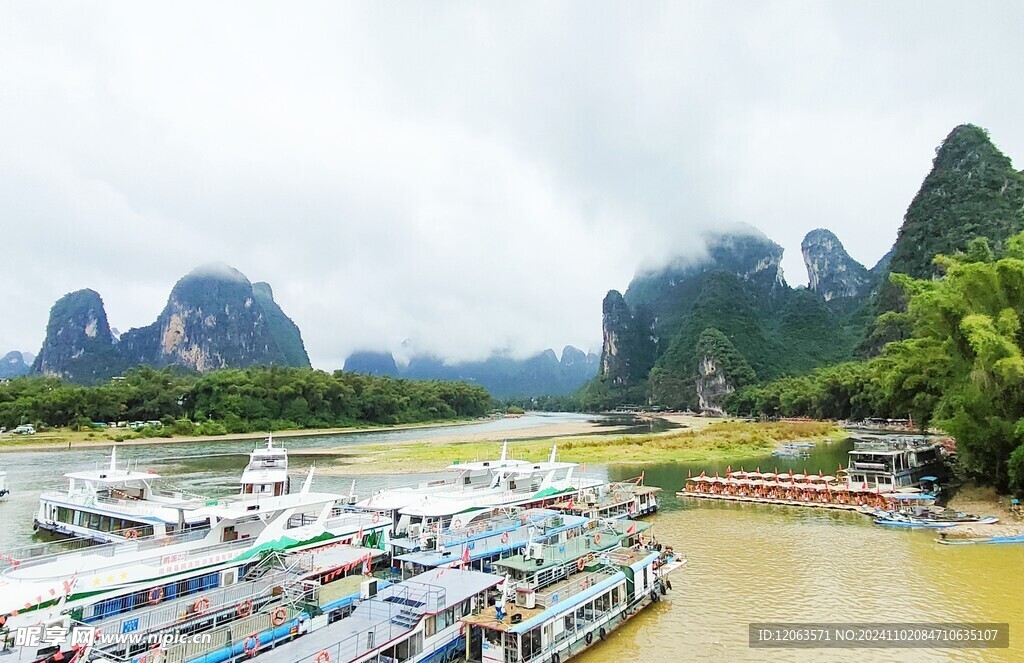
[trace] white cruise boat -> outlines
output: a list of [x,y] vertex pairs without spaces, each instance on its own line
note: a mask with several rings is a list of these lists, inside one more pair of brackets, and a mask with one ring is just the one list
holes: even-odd
[[209,526],[208,516],[199,511],[209,500],[205,497],[178,490],[173,491],[161,490],[154,486],[162,477],[157,473],[117,467],[117,447],[111,450],[109,466],[104,468],[67,473],[68,487],[63,491],[49,491],[41,494],[35,521],[36,528],[60,535],[88,538],[103,542],[117,541],[154,535],[163,536]]
[[270,496],[280,496],[290,492],[290,480],[288,474],[288,460],[287,449],[274,446],[273,436],[269,435],[266,439],[264,448],[256,448],[250,454],[249,463],[243,472],[240,481],[242,495]]
[[525,463],[495,470],[491,484],[474,490],[452,491],[421,496],[419,500],[399,509],[395,531],[399,535],[419,535],[424,530],[458,529],[479,520],[491,517],[496,509],[513,506],[528,508],[544,507],[551,503],[576,495],[582,490],[603,485],[603,480],[572,476],[579,464],[556,461],[557,449],[553,447],[549,461],[534,463]]
[[237,582],[242,572],[268,554],[278,551],[302,550],[335,543],[345,545],[364,542],[384,548],[391,522],[376,514],[344,511],[337,506],[343,495],[310,492],[312,470],[300,492],[256,501],[237,496],[217,501],[199,510],[213,523],[210,529],[163,537],[140,538],[38,557],[6,558],[0,562],[0,615],[10,627],[48,622],[71,610],[80,614],[83,621],[106,618],[142,606]]
[[448,466],[445,471],[448,475],[443,478],[420,483],[416,485],[378,490],[368,498],[356,503],[357,508],[384,513],[396,519],[400,510],[431,495],[466,493],[494,488],[500,470],[531,465],[527,461],[508,459],[507,441],[502,447],[501,455],[498,459],[454,464]]

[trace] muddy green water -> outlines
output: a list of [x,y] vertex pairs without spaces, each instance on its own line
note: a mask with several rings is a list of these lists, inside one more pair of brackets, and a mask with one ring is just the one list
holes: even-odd
[[[685,552],[690,562],[672,577],[674,590],[662,601],[626,622],[604,641],[575,659],[583,663],[642,661],[1024,661],[1024,545],[941,546],[934,542],[935,532],[891,530],[874,525],[862,515],[743,504],[700,503],[675,497],[689,471],[725,472],[726,466],[830,473],[846,461],[849,442],[815,448],[810,458],[790,460],[765,458],[703,466],[676,464],[588,467],[588,474],[620,479],[645,473],[647,483],[665,488],[661,511],[652,519],[659,540]],[[747,647],[748,624],[756,621],[803,622],[1009,622],[1011,648],[999,650],[827,650],[766,650]],[[31,539],[31,521],[39,491],[63,486],[62,473],[102,462],[106,449],[71,453],[50,451],[0,454],[0,464],[10,471],[12,501],[0,505],[0,549],[23,544]],[[139,466],[169,475],[175,484],[208,494],[232,493],[251,444],[235,442],[122,448],[121,457],[139,459]],[[288,448],[323,447],[396,439],[412,433],[398,432],[287,441]],[[356,477],[356,492],[364,495],[378,487],[407,483],[420,477],[406,475],[398,477]],[[327,476],[316,479],[317,490],[348,491],[353,477]],[[507,425],[523,426],[538,423],[526,416]],[[298,471],[309,460],[297,455],[291,465]],[[316,461],[345,463],[343,457]],[[567,415],[545,420],[573,420]],[[451,432],[438,427],[437,436]],[[500,440],[500,425],[493,430]]]

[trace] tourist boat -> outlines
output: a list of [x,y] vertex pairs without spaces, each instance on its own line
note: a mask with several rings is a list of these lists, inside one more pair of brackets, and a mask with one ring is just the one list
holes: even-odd
[[897,510],[880,511],[874,512],[876,524],[899,527],[931,527],[936,528],[957,525],[983,525],[997,523],[999,519],[995,517],[983,517],[971,514],[949,511],[940,507],[928,506],[909,507],[905,506]]
[[594,519],[619,518],[635,518],[653,514],[659,509],[658,494],[663,490],[658,487],[643,485],[644,476],[642,475],[634,479],[595,486],[584,489],[575,494],[551,504],[551,508],[568,513]]
[[[557,461],[557,448],[553,447],[548,461],[533,463],[507,460],[504,447],[501,459],[493,466],[489,462],[450,466],[449,469],[470,467],[469,472],[446,489],[436,490],[428,486],[427,491],[410,497],[408,491],[387,491],[358,504],[360,508],[383,512],[396,521],[395,536],[415,535],[417,528],[457,529],[472,524],[475,520],[489,518],[494,509],[517,506],[525,508],[544,507],[550,502],[577,494],[581,490],[601,485],[605,481],[583,477],[573,478],[577,464]],[[478,479],[485,473],[489,478],[486,483]]]
[[848,474],[850,483],[878,486],[882,492],[895,491],[904,487],[920,487],[926,483],[934,483],[945,474],[942,445],[927,437],[899,436],[854,440],[854,449],[850,451]]
[[407,540],[390,540],[394,550],[393,563],[403,577],[409,577],[431,569],[457,565],[489,572],[493,571],[493,562],[517,554],[532,544],[544,544],[567,540],[583,535],[591,519],[585,517],[566,514],[550,509],[532,509],[526,510],[510,509],[492,518],[467,527],[444,530],[440,534],[424,533],[417,548],[411,550]]
[[312,470],[301,492],[255,500],[235,496],[208,504],[200,512],[213,524],[209,529],[166,536],[140,538],[22,560],[10,554],[0,559],[0,613],[10,626],[20,619],[32,624],[70,609],[79,609],[83,622],[104,618],[145,604],[233,583],[266,554],[289,550],[300,550],[332,543],[359,544],[382,555],[391,522],[375,514],[345,511],[337,506],[341,495],[311,492]]
[[240,481],[242,495],[271,496],[279,496],[290,492],[290,479],[288,475],[288,458],[287,449],[274,446],[272,434],[265,439],[265,448],[256,448],[250,453],[249,462],[242,474]]
[[[460,619],[483,610],[489,593],[503,580],[499,576],[469,570],[444,568],[430,571],[383,589],[361,601],[350,615],[331,624],[326,620],[309,620],[308,633],[288,643],[277,645],[263,653],[259,660],[288,662],[299,661],[315,663],[369,662],[400,661],[404,663],[447,663],[464,659],[465,646]],[[257,654],[256,647],[243,653]],[[252,640],[258,646],[258,637]]]
[[6,501],[10,492],[7,486],[6,479],[7,481],[7,475],[6,470],[0,469],[0,502]]
[[455,463],[444,469],[448,475],[443,478],[420,483],[416,485],[378,490],[367,499],[357,502],[355,507],[387,514],[398,524],[400,510],[432,495],[471,492],[493,488],[497,479],[496,472],[506,469],[526,465],[528,461],[508,459],[507,442],[502,445],[500,457],[495,460],[488,460],[464,463]]
[[605,639],[610,633],[638,611],[659,600],[671,586],[668,573],[682,566],[686,561],[665,550],[637,544],[605,546],[599,529],[589,534],[572,540],[580,543],[528,549],[527,554],[496,562],[496,569],[507,572],[501,598],[492,606],[461,618],[467,626],[465,660],[475,663],[524,663],[528,661],[565,661]]
[[145,472],[127,466],[122,469],[117,466],[117,447],[111,450],[108,467],[67,473],[68,486],[65,491],[47,491],[40,495],[35,527],[58,535],[90,538],[100,542],[109,542],[141,537],[170,535],[209,526],[208,517],[201,512],[208,498],[180,490],[162,490],[155,487],[161,476],[153,471]]

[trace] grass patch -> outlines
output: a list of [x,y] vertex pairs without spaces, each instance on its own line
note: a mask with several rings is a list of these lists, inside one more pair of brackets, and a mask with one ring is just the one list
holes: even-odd
[[[512,457],[532,461],[539,461],[548,458],[553,443],[557,443],[560,460],[583,463],[598,463],[689,462],[742,459],[764,455],[783,443],[799,440],[816,441],[845,438],[845,434],[829,422],[775,422],[769,423],[721,422],[699,430],[620,436],[590,436],[551,440],[522,440],[508,443]],[[496,458],[500,452],[500,443],[495,440],[451,443],[425,442],[397,445],[368,445],[349,448],[365,456],[372,456],[374,462],[393,463],[419,462],[425,469],[447,465],[457,460],[463,462]]]

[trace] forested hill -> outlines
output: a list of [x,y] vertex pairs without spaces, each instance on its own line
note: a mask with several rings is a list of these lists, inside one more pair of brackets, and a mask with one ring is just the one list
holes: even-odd
[[957,126],[937,148],[933,166],[910,204],[893,248],[870,271],[849,256],[838,237],[824,228],[809,231],[801,246],[810,287],[789,288],[779,268],[783,249],[757,230],[749,229],[705,237],[706,255],[702,259],[671,262],[661,269],[637,273],[623,296],[611,290],[603,302],[603,344],[600,373],[580,394],[585,408],[603,408],[625,403],[649,403],[663,406],[719,411],[730,393],[746,385],[798,374],[879,351],[887,343],[909,336],[901,292],[890,284],[890,275],[898,272],[926,278],[938,274],[932,261],[938,253],[964,252],[973,238],[986,237],[998,252],[1010,236],[1024,228],[1024,179],[979,126]]
[[365,424],[395,424],[481,416],[491,408],[491,397],[484,389],[462,383],[406,380],[338,372],[332,374],[308,369],[278,367],[223,370],[200,376],[170,366],[160,370],[144,367],[127,371],[124,378],[89,387],[72,384],[53,377],[21,377],[0,384],[0,425],[9,429],[25,422],[47,427],[88,426],[91,422],[162,421],[161,434],[217,434],[305,428],[323,428]]

